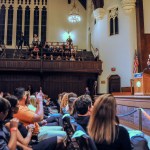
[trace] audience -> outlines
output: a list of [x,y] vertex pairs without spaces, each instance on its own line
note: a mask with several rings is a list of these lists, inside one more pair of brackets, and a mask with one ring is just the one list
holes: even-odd
[[89,134],[95,142],[98,150],[131,150],[131,146],[128,132],[127,131],[124,127],[118,125],[118,124],[116,121],[116,102],[115,98],[111,95],[110,94],[106,94],[97,98],[94,104],[93,110],[91,114],[88,126],[88,132]]
[[[38,93],[37,91],[35,94],[30,96],[31,88],[29,84],[27,92],[24,88],[16,88],[14,92],[15,96],[9,94],[4,96],[2,91],[0,91],[0,150],[10,149],[11,150],[21,149],[26,150],[59,150],[64,148],[63,144],[65,137],[67,141],[71,142],[69,136],[74,134],[70,132],[72,132],[80,130],[84,131],[93,139],[98,150],[131,150],[131,146],[128,132],[125,128],[119,125],[119,120],[116,116],[116,101],[114,97],[110,94],[105,94],[99,97],[95,100],[94,107],[92,104],[92,100],[89,95],[89,91],[87,87],[84,95],[77,97],[77,94],[70,92],[71,93],[64,92],[59,94],[58,101],[58,110],[60,106],[60,113],[56,112],[50,112],[53,106],[48,96],[44,94],[41,86]],[[66,126],[68,125],[62,123],[62,114],[68,116],[70,121],[71,126]],[[141,108],[141,110],[148,119],[150,119],[149,115]],[[36,136],[36,142],[31,139]],[[48,110],[47,114],[44,114],[45,110]],[[73,127],[73,130],[68,128]],[[71,133],[70,135],[67,133]]]

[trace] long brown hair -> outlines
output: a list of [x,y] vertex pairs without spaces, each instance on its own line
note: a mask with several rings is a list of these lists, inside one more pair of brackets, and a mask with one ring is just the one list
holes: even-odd
[[89,135],[93,138],[95,142],[100,143],[104,142],[105,140],[108,144],[113,143],[116,137],[116,126],[115,122],[116,110],[116,101],[114,97],[112,95],[108,94],[103,94],[105,95],[100,96],[97,98],[93,108],[92,114],[91,114],[89,123],[88,127],[88,131]]

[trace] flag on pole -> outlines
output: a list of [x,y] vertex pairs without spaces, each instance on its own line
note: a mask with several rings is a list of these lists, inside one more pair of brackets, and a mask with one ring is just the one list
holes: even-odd
[[134,63],[133,73],[138,73],[138,69],[139,63],[138,56],[135,50]]

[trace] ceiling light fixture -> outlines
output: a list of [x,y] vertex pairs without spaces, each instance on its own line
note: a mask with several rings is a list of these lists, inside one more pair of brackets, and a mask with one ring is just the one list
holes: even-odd
[[76,5],[75,0],[74,1],[73,6],[70,13],[68,17],[68,21],[72,23],[77,23],[81,21],[81,16],[79,14],[79,9],[77,9]]

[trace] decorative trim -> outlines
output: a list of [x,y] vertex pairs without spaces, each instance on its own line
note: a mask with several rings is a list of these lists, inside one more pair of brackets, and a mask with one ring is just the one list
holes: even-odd
[[125,11],[127,13],[131,13],[133,9],[134,11],[135,7],[136,0],[123,0],[121,1],[122,7]]

